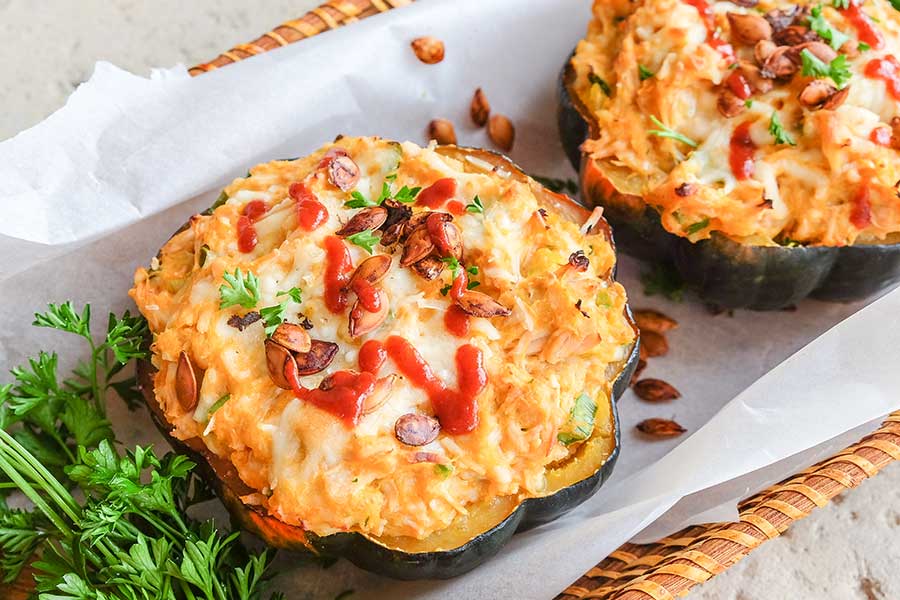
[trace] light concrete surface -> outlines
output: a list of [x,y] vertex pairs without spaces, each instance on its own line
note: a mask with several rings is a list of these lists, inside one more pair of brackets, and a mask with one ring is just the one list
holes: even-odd
[[[94,61],[103,59],[140,74],[146,74],[151,67],[182,63],[189,66],[210,59],[235,44],[246,41],[319,3],[315,0],[151,0],[0,0],[0,35],[4,41],[0,70],[0,140],[34,124],[60,106],[75,85],[89,77]],[[900,464],[792,527],[787,533],[689,595],[695,600],[803,600],[807,599],[888,600],[900,599]]]

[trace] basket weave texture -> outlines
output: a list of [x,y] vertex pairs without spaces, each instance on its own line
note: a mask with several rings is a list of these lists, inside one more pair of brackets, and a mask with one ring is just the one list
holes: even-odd
[[[557,600],[597,599],[602,600],[666,600],[685,595],[693,586],[703,583],[733,565],[753,550],[784,532],[793,522],[808,516],[813,509],[824,506],[837,495],[875,475],[892,461],[900,460],[900,411],[888,418],[881,428],[844,452],[756,495],[740,504],[740,521],[733,523],[717,523],[691,527],[655,543],[645,545],[625,544],[581,577],[558,596]],[[286,22],[249,43],[238,45],[211,61],[192,68],[189,73],[197,75],[391,9],[409,4],[414,0],[332,0],[297,19]],[[11,598],[24,598],[27,591],[23,589],[6,589]]]

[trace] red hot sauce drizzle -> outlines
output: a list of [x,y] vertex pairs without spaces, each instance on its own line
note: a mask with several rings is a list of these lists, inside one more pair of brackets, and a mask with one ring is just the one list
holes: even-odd
[[755,169],[754,164],[754,154],[757,148],[750,134],[750,129],[753,123],[749,121],[738,126],[733,133],[730,143],[730,155],[729,159],[731,168],[734,175],[738,180],[745,180],[750,178],[753,174]]
[[314,193],[306,186],[302,183],[297,182],[292,184],[289,189],[289,194],[297,203],[296,207],[299,227],[305,231],[312,232],[328,220],[329,215],[325,206],[318,201]]
[[706,0],[684,0],[685,3],[696,8],[704,22],[708,33],[706,43],[714,48],[724,57],[728,59],[734,59],[734,49],[728,42],[719,37],[715,22],[715,17],[711,4]]
[[470,330],[470,323],[469,316],[460,308],[454,304],[445,312],[444,319],[445,328],[454,336],[460,338],[467,338]]
[[416,200],[417,205],[425,207],[434,210],[440,208],[450,199],[456,194],[457,186],[456,180],[451,178],[444,178],[438,180],[430,186],[419,193]]
[[885,44],[885,40],[881,32],[877,29],[872,21],[861,8],[856,0],[851,0],[848,7],[843,9],[838,9],[842,14],[855,28],[858,34],[859,40],[869,45],[872,49],[879,50],[884,48]]
[[478,422],[476,397],[487,385],[487,374],[483,364],[483,355],[477,347],[468,344],[458,347],[456,355],[456,362],[459,390],[449,390],[442,381],[436,377],[430,366],[407,340],[398,336],[390,336],[386,343],[387,353],[396,364],[401,373],[414,385],[427,393],[443,431],[451,435],[458,435],[468,433],[474,430]]
[[865,75],[869,78],[883,80],[888,90],[895,100],[900,100],[900,61],[894,55],[889,55],[882,58],[874,59],[867,64],[865,70]]
[[264,201],[260,200],[253,200],[244,207],[237,222],[238,244],[239,251],[243,253],[249,253],[254,250],[258,242],[258,236],[254,224],[258,220],[266,213],[268,209]]
[[348,302],[346,287],[352,271],[352,260],[348,248],[340,238],[336,236],[325,237],[326,264],[324,280],[325,286],[324,297],[326,305],[333,314],[342,314],[346,309]]
[[[357,425],[361,414],[366,397],[374,391],[376,383],[376,376],[369,372],[356,373],[351,371],[339,371],[325,378],[318,388],[310,389],[300,386],[294,387],[293,392],[296,397],[332,414],[342,420],[346,426],[351,428]],[[287,380],[293,383],[298,381],[297,377],[289,371],[296,369],[296,363],[290,361],[285,364]]]
[[377,376],[387,358],[387,352],[382,343],[376,340],[369,340],[364,343],[359,352],[358,359],[359,367],[361,371],[371,373]]

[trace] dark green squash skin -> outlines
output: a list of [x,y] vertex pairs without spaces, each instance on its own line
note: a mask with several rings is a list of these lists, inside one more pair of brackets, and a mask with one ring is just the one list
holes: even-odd
[[671,261],[689,286],[696,290],[703,300],[724,308],[747,308],[755,310],[776,310],[791,306],[808,297],[834,302],[850,302],[872,297],[900,282],[900,244],[864,245],[841,247],[810,246],[806,247],[760,246],[742,245],[716,232],[708,239],[693,243],[688,239],[668,232],[661,225],[658,212],[647,205],[643,211],[630,211],[604,197],[602,190],[587,185],[580,146],[591,133],[590,117],[583,114],[569,92],[574,73],[568,60],[561,71],[558,83],[558,127],[563,147],[574,168],[581,173],[582,197],[588,206],[604,206],[604,215],[614,230],[618,248],[640,259],[656,261]]
[[[515,533],[552,521],[572,510],[595,494],[609,478],[618,459],[621,443],[617,401],[628,389],[639,360],[640,338],[629,308],[626,304],[626,314],[637,336],[628,356],[622,363],[618,374],[612,384],[610,401],[615,443],[612,452],[591,476],[566,487],[549,496],[525,500],[504,520],[489,530],[479,534],[460,547],[449,550],[421,553],[410,553],[388,548],[359,533],[340,533],[322,537],[297,527],[278,522],[258,507],[245,505],[240,496],[255,492],[243,483],[232,464],[211,453],[200,439],[180,440],[172,436],[172,430],[156,400],[153,381],[156,371],[148,359],[137,362],[137,377],[142,396],[156,426],[176,451],[189,457],[229,511],[235,526],[253,533],[274,547],[323,556],[346,558],[359,567],[375,573],[401,580],[446,579],[461,575],[475,568],[499,552]],[[459,149],[464,152],[481,153],[483,157],[502,162],[515,173],[522,174],[521,170],[505,156],[483,150]],[[597,225],[603,229],[614,249],[616,245],[608,226],[602,221]],[[209,212],[224,201],[221,195]]]

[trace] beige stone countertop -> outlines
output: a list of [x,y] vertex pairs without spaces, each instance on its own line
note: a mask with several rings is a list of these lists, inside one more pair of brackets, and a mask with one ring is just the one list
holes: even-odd
[[[278,23],[297,17],[318,3],[314,0],[266,0],[259,2],[237,0],[0,0],[0,36],[4,41],[0,72],[0,140],[36,123],[63,104],[76,85],[88,78],[96,60],[105,60],[144,76],[153,66],[189,65],[209,60],[237,43],[249,41]],[[698,588],[687,597],[696,600],[900,600],[900,465],[895,465],[856,490],[846,493],[826,508],[817,511],[731,569]]]

